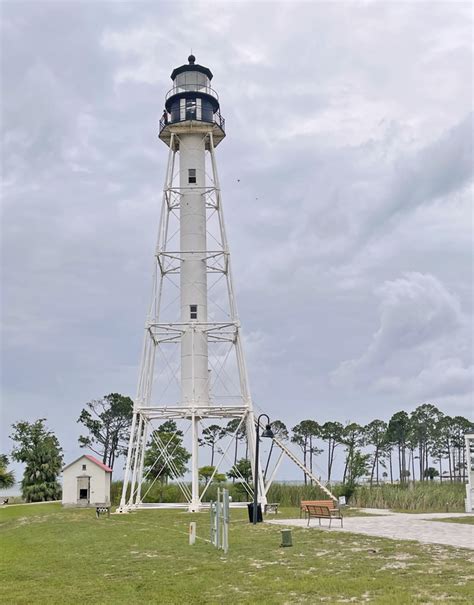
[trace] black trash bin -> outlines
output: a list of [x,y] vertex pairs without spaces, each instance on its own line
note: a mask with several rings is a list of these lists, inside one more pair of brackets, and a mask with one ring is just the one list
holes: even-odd
[[[248,510],[249,522],[253,524],[253,519],[254,503],[249,503],[248,506]],[[260,502],[257,506],[257,522],[263,522],[262,509]]]

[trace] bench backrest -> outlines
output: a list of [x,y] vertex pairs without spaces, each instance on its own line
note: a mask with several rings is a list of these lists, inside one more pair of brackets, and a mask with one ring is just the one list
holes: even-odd
[[301,503],[301,510],[305,510],[307,506],[323,506],[328,508],[332,510],[336,509],[336,505],[334,501],[330,499],[328,500],[302,500]]
[[331,517],[331,511],[329,507],[327,506],[320,505],[316,505],[308,504],[310,505],[306,505],[306,510],[309,514],[310,516],[327,517]]

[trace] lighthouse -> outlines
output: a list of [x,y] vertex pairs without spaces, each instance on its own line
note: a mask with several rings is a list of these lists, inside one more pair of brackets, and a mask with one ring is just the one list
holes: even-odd
[[[212,86],[213,75],[209,68],[196,63],[195,55],[189,55],[187,63],[174,69],[171,74],[172,86],[165,98],[165,107],[159,129],[159,137],[169,148],[155,253],[151,302],[144,326],[144,341],[120,506],[120,511],[144,506],[145,490],[153,478],[148,468],[168,465],[172,479],[180,486],[189,511],[199,511],[209,483],[199,483],[200,445],[203,432],[209,425],[234,419],[235,436],[245,433],[248,444],[248,456],[260,483],[261,502],[265,503],[265,492],[261,471],[254,468],[255,442],[255,422],[241,337],[241,331],[233,287],[230,253],[225,228],[221,191],[219,183],[215,150],[225,137],[225,121],[221,114],[218,94]],[[191,455],[189,463],[190,482],[183,479],[177,469],[173,472],[173,441],[161,439],[157,426],[166,421],[172,421],[186,441]],[[220,464],[230,466],[229,446],[222,444],[214,472],[218,472]],[[147,448],[152,442],[158,455],[155,466],[148,459]],[[173,286],[171,296],[166,297],[166,287]]]

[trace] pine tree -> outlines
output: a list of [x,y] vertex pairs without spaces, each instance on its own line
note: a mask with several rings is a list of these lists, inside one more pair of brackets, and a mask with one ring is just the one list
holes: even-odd
[[[177,429],[176,423],[172,420],[168,420],[162,424],[152,433],[150,441],[145,452],[144,465],[148,475],[152,478],[156,478],[163,483],[167,483],[170,478],[174,479],[184,475],[187,470],[187,464],[191,456],[182,444],[183,438],[183,432]],[[162,451],[164,447],[167,456],[163,456]]]

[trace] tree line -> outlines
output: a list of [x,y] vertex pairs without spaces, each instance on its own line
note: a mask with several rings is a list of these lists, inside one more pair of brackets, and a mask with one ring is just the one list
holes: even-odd
[[374,419],[366,425],[349,422],[344,425],[340,422],[332,421],[320,424],[313,420],[304,420],[292,428],[291,441],[297,444],[302,450],[305,463],[311,470],[313,457],[323,453],[318,444],[325,445],[326,480],[331,483],[336,449],[344,451],[342,483],[354,483],[362,477],[367,477],[370,484],[388,480],[392,483],[396,480],[405,483],[410,480],[432,480],[438,476],[440,480],[457,481],[465,481],[467,476],[467,465],[464,438],[465,433],[474,432],[474,423],[461,416],[452,417],[443,413],[433,404],[426,403],[419,406],[409,414],[405,411],[396,412],[388,421]]
[[[375,419],[365,425],[352,422],[343,423],[336,421],[321,423],[311,419],[302,420],[290,429],[279,419],[270,423],[277,439],[295,444],[301,451],[304,465],[314,474],[325,475],[321,478],[329,484],[334,481],[335,458],[342,454],[342,484],[351,486],[364,478],[372,485],[387,481],[405,483],[411,480],[427,480],[466,481],[467,463],[464,444],[464,433],[474,432],[474,423],[463,417],[446,415],[433,404],[426,403],[419,406],[412,412],[398,411],[387,421]],[[57,481],[63,462],[62,450],[56,437],[45,425],[45,418],[31,423],[22,421],[13,425],[12,439],[15,443],[11,455],[14,460],[26,464],[21,486],[23,498],[27,501],[41,501],[59,498],[60,487]],[[130,398],[117,393],[113,393],[87,403],[77,421],[88,433],[78,438],[80,447],[89,449],[99,457],[103,463],[113,468],[117,458],[126,454],[133,412],[133,403]],[[200,468],[200,476],[206,483],[212,476],[214,481],[247,481],[251,475],[245,424],[233,418],[225,426],[213,424],[203,429],[199,444],[209,450],[210,464]],[[151,433],[145,454],[144,463],[148,476],[165,483],[186,474],[190,454],[183,445],[184,436],[174,421],[167,420]],[[215,457],[220,450],[219,441],[231,437],[235,438],[233,449],[233,465],[227,473],[215,473]],[[0,488],[14,484],[13,474],[8,471],[8,457],[0,454]],[[159,443],[168,445],[169,456],[167,462],[159,457]],[[272,441],[266,462],[262,460],[264,475],[268,472],[274,446]],[[318,472],[322,464],[325,468],[324,473]],[[308,483],[308,477],[304,474],[304,482]]]
[[[336,457],[342,455],[342,475],[340,479],[343,484],[354,484],[364,476],[370,484],[386,481],[405,483],[410,480],[432,480],[465,481],[467,465],[465,457],[464,434],[474,431],[474,423],[463,417],[446,415],[433,404],[425,402],[409,414],[405,411],[396,412],[388,421],[375,419],[364,425],[353,422],[342,423],[337,421],[320,423],[312,419],[304,419],[290,429],[280,420],[275,420],[270,424],[277,439],[294,443],[301,451],[304,465],[316,475],[316,461],[325,468],[323,480],[332,482]],[[89,436],[78,439],[82,447],[88,447],[103,457],[103,462],[113,467],[115,456],[124,453],[127,445],[133,407],[131,399],[116,394],[88,403],[78,419],[89,431]],[[173,421],[166,421],[151,434],[145,458],[145,467],[151,476],[166,481],[186,472],[190,455],[183,445],[183,435]],[[210,462],[203,470],[203,477],[210,476],[221,440],[234,436],[233,466],[227,475],[235,481],[239,478],[248,478],[250,471],[245,425],[238,419],[232,419],[225,426],[213,424],[202,430],[199,445],[209,450]],[[156,463],[158,452],[157,442],[170,444],[169,450],[174,451],[173,464],[175,471],[166,462]],[[274,446],[272,442],[268,458],[264,463],[264,474],[268,470]],[[304,475],[305,484],[309,479]]]

